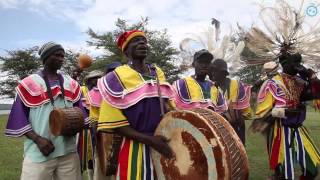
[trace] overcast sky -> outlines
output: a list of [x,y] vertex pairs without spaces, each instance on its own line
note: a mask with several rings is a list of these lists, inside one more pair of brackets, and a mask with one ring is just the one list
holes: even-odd
[[[47,41],[55,41],[64,45],[65,47],[73,49],[84,49],[91,54],[99,53],[92,47],[87,47],[86,42],[89,39],[85,32],[89,27],[98,32],[103,32],[115,29],[114,23],[117,18],[121,18],[127,20],[132,23],[138,21],[141,16],[150,18],[149,28],[158,29],[162,29],[167,28],[175,47],[178,47],[179,41],[189,33],[198,32],[201,28],[210,24],[210,19],[213,17],[221,21],[225,27],[230,25],[234,26],[237,22],[243,26],[249,27],[252,23],[256,23],[259,9],[257,3],[272,4],[275,0],[157,0],[159,1],[151,0],[0,0],[0,21],[1,25],[0,42],[0,55],[5,54],[5,50],[10,50],[29,47],[42,44]],[[314,4],[318,6],[319,2],[312,0],[305,0],[305,4],[310,5]],[[300,0],[290,0],[291,4]],[[317,15],[311,18],[319,18],[320,16]]]

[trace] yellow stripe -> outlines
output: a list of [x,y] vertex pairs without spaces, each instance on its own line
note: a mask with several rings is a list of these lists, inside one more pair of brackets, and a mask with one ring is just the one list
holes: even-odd
[[113,122],[107,123],[108,122],[103,123],[99,123],[99,125],[112,126],[114,126],[115,124],[115,126],[123,124],[129,124],[129,122],[124,120],[124,121]]
[[187,77],[186,79],[185,77],[185,81],[187,85],[187,87],[189,90],[191,100],[195,101],[199,101],[204,99],[204,98],[201,87],[196,81],[195,79],[191,77]]
[[142,179],[142,167],[143,169],[142,162],[142,150],[143,146],[142,143],[139,143],[138,155],[137,160],[137,173],[136,178],[137,180]]
[[211,99],[213,104],[216,105],[217,105],[218,97],[219,92],[216,86],[212,86],[210,91],[211,93]]
[[131,174],[132,159],[133,140],[130,140],[129,155],[128,163],[128,167],[127,180],[130,180]]
[[141,77],[139,73],[131,68],[127,65],[123,65],[115,69],[115,71],[124,87],[127,90],[131,90],[136,88],[140,86],[144,83],[144,81]]
[[313,146],[306,136],[307,136],[305,132],[304,132],[299,128],[300,135],[304,145],[305,149],[309,155],[312,161],[315,165],[319,163],[320,163],[320,158],[317,152],[314,148]]
[[232,102],[237,102],[239,88],[238,85],[238,81],[235,79],[231,79],[230,85],[230,89],[229,91],[230,95],[228,98],[228,94],[226,90],[224,97],[225,96],[226,99],[231,101]]
[[130,124],[127,122],[125,122],[121,124],[112,125],[98,124],[98,130],[111,129],[117,128],[125,126],[128,126]]
[[278,159],[278,163],[283,163],[285,158],[285,149],[284,151],[285,143],[284,128],[282,127],[280,127],[281,138],[280,145],[279,155]]

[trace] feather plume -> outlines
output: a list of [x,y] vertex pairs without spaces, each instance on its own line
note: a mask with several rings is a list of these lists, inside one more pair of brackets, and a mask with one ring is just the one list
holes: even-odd
[[[224,59],[228,64],[231,73],[238,69],[242,67],[240,55],[244,49],[245,45],[243,41],[237,42],[238,43],[233,42],[231,38],[232,34],[226,35],[220,40],[220,22],[213,18],[212,25],[208,27],[201,32],[197,34],[190,34],[190,36],[183,39],[180,43],[180,48],[184,64],[186,64],[189,60],[189,64],[191,64],[193,55],[197,50],[202,49],[207,49],[211,53],[212,53],[215,59]],[[188,53],[189,57],[185,57]],[[201,47],[195,46],[200,45]]]
[[247,62],[250,64],[262,63],[277,59],[281,53],[298,53],[302,54],[305,63],[314,64],[320,64],[320,47],[318,44],[320,41],[320,19],[314,24],[310,25],[305,20],[306,16],[303,11],[304,4],[304,0],[302,0],[300,6],[297,8],[292,7],[285,0],[278,0],[273,7],[265,7],[261,4],[261,9],[259,14],[263,25],[263,27],[252,26],[247,32],[243,27],[238,26],[240,36],[245,42],[248,48],[257,55],[253,62]]

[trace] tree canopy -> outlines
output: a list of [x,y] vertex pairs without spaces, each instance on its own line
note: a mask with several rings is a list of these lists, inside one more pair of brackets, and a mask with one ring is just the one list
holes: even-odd
[[106,65],[112,62],[118,61],[123,64],[128,61],[119,48],[116,43],[117,37],[123,32],[130,30],[136,29],[144,31],[146,34],[148,42],[149,50],[148,56],[146,60],[147,63],[153,63],[160,67],[165,72],[167,79],[171,82],[179,78],[177,77],[182,71],[176,63],[178,58],[178,50],[173,47],[169,36],[166,29],[162,30],[152,30],[147,27],[149,20],[148,18],[142,18],[139,22],[129,25],[126,20],[121,19],[117,19],[115,23],[116,28],[114,30],[110,31],[101,34],[94,32],[91,28],[87,32],[91,39],[92,40],[87,41],[90,46],[94,46],[99,49],[103,49],[104,53],[93,65],[90,69],[99,69],[104,70]]

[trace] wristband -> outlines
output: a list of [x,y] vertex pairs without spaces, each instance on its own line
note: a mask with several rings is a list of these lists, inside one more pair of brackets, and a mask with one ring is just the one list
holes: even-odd
[[272,117],[282,118],[286,118],[285,113],[286,108],[273,108],[271,113]]

